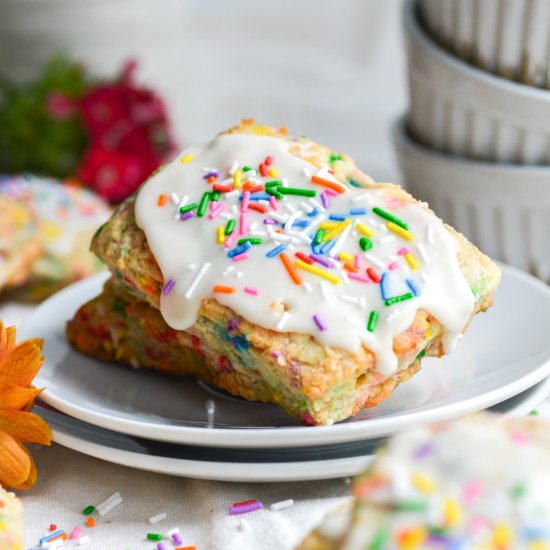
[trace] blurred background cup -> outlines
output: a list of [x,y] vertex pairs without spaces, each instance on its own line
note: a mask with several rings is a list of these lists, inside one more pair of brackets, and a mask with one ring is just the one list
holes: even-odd
[[[412,136],[429,147],[454,154],[474,158],[501,162],[550,164],[550,92],[525,85],[515,83],[473,67],[445,50],[431,39],[421,26],[418,9],[423,4],[410,0],[405,4],[404,23],[409,63],[410,106],[409,127]],[[500,4],[510,4],[504,0]],[[498,21],[496,12],[493,18]]]
[[438,43],[461,59],[502,77],[535,86],[548,88],[550,83],[550,4],[547,0],[419,0],[419,16],[430,36]]
[[491,163],[458,157],[435,151],[416,142],[407,135],[405,118],[396,123],[393,130],[393,137],[401,170],[406,178],[408,189],[414,196],[427,201],[432,209],[447,223],[458,229],[488,255],[532,273],[550,283],[550,166],[532,166]]
[[[550,2],[522,0],[406,0],[403,7],[403,22],[408,62],[409,88],[409,112],[394,125],[393,139],[401,171],[412,194],[428,203],[438,215],[461,232],[493,258],[512,264],[550,282],[550,91],[512,81],[502,76],[525,81],[525,71],[531,61],[528,45],[537,44],[538,51],[546,53],[546,34],[550,33]],[[530,81],[541,84],[542,66],[548,67],[544,55],[536,62],[538,78]]]
[[105,77],[113,77],[127,61],[134,59],[138,61],[137,80],[144,84],[153,85],[166,101],[176,136],[183,136],[183,124],[181,90],[185,88],[185,72],[179,69],[189,46],[189,29],[193,24],[193,11],[189,9],[190,0],[93,0],[2,0],[0,18],[0,73],[14,82],[21,83],[36,77],[53,56],[61,54],[83,63],[90,72]]

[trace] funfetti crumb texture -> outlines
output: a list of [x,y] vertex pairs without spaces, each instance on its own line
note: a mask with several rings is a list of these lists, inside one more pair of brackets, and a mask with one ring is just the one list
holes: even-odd
[[23,510],[21,502],[13,493],[6,491],[0,486],[0,549],[5,550],[23,550],[23,531],[22,514]]
[[249,400],[277,403],[307,424],[331,424],[386,399],[396,386],[416,372],[424,355],[439,356],[452,350],[474,314],[489,307],[500,276],[497,266],[397,185],[377,183],[357,169],[350,158],[303,138],[293,139],[284,131],[246,121],[203,146],[189,147],[142,186],[137,195],[124,202],[95,238],[91,247],[110,269],[114,278],[100,302],[112,303],[114,295],[140,312],[140,320],[128,312],[121,318],[126,342],[134,341],[135,356],[117,357],[117,341],[110,329],[104,331],[106,343],[101,354],[94,345],[78,345],[80,314],[68,329],[72,342],[90,354],[155,368],[160,361],[139,351],[138,339],[152,338],[164,354],[181,353],[195,358],[194,365],[177,363],[171,369],[196,376]]
[[298,550],[544,550],[550,549],[550,431],[547,422],[531,419],[508,421],[487,415],[478,415],[455,422],[411,431],[396,436],[379,452],[370,468],[355,480],[353,487],[354,503],[329,514],[318,528],[307,537]]

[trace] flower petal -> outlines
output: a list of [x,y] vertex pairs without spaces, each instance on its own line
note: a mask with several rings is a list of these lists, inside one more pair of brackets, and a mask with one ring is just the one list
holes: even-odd
[[29,386],[42,364],[43,360],[41,353],[42,339],[33,339],[24,341],[15,347],[11,352],[0,355],[0,387],[7,385],[14,385]]
[[21,448],[26,454],[30,462],[30,468],[29,473],[26,479],[22,483],[12,486],[13,489],[23,490],[27,490],[32,488],[35,484],[38,476],[36,465],[32,456],[28,450],[24,447]]
[[2,321],[0,321],[0,359],[4,353],[11,351],[15,345],[16,335],[16,330],[14,326],[8,327],[6,328]]
[[12,387],[0,388],[0,411],[7,409],[18,410],[32,407],[33,402],[36,396],[42,392],[44,388],[40,389],[32,387],[27,388],[18,386],[14,386]]
[[51,430],[47,423],[39,416],[33,413],[28,412],[12,411],[0,411],[0,430],[3,430],[21,442],[27,442],[38,443],[44,445],[50,445],[52,436]]
[[4,487],[14,487],[26,482],[32,469],[30,456],[26,450],[16,442],[14,438],[0,429],[0,485]]

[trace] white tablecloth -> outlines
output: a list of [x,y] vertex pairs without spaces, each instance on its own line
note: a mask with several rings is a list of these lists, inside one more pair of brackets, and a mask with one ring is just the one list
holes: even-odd
[[[21,495],[25,509],[26,543],[28,548],[35,544],[52,523],[69,532],[77,525],[82,525],[82,533],[89,534],[91,541],[88,547],[99,550],[156,549],[156,543],[145,540],[147,533],[164,533],[174,527],[179,527],[185,546],[196,545],[198,550],[291,550],[324,515],[348,499],[349,485],[342,479],[314,482],[284,483],[269,484],[216,482],[175,477],[144,472],[105,462],[64,448],[58,445],[35,452],[40,478],[35,488]],[[99,503],[118,490],[124,498],[124,502],[102,518],[96,516],[96,527],[86,528],[82,511],[87,505]],[[254,499],[264,503],[265,509],[237,516],[229,516],[228,511],[232,503]],[[294,506],[277,512],[270,511],[269,504],[290,498],[295,500]],[[167,519],[154,525],[148,524],[148,518],[162,512],[168,513]],[[175,547],[165,540],[166,548]]]
[[[32,449],[38,466],[39,478],[37,485],[31,490],[20,494],[25,508],[26,548],[34,548],[52,523],[68,532],[78,525],[82,527],[82,535],[90,535],[90,543],[85,548],[101,550],[127,550],[156,549],[157,543],[146,540],[147,533],[165,533],[174,527],[179,527],[185,546],[195,545],[198,550],[292,550],[307,533],[330,511],[349,500],[349,479],[269,484],[216,482],[175,477],[145,472],[105,462],[54,444],[51,448],[36,447]],[[81,512],[86,506],[99,504],[117,490],[124,498],[124,502],[102,518],[96,516],[96,526],[92,528],[85,526],[85,517]],[[18,324],[32,308],[5,303],[0,308],[0,318],[7,324]],[[265,509],[238,516],[229,516],[228,511],[232,503],[254,499],[264,503]],[[292,507],[276,512],[269,509],[270,504],[291,498],[296,502]],[[165,511],[167,519],[155,525],[148,524],[148,518]],[[550,417],[550,402],[546,401],[539,409],[544,416]],[[79,548],[73,540],[63,546]],[[164,541],[168,550],[176,546],[169,541]]]

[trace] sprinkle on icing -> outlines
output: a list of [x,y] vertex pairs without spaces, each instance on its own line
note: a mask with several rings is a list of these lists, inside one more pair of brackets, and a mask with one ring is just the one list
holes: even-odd
[[[142,186],[136,201],[136,218],[167,282],[161,297],[161,311],[169,326],[184,331],[195,323],[201,300],[212,298],[255,324],[274,330],[308,333],[324,344],[357,352],[362,343],[376,354],[377,368],[387,376],[399,367],[392,346],[393,339],[411,325],[418,310],[424,309],[445,326],[443,341],[447,353],[452,350],[472,311],[475,300],[458,266],[456,244],[439,219],[419,204],[397,199],[381,189],[363,189],[338,180],[331,171],[330,162],[319,169],[307,160],[288,153],[291,142],[272,137],[251,135],[222,135],[202,147],[190,147]],[[239,276],[234,285],[223,284],[232,263],[239,262]],[[195,274],[187,269],[189,260],[201,266]],[[173,198],[165,201],[158,207],[160,196]],[[322,282],[332,287],[330,291],[317,283]],[[388,310],[398,311],[392,317]]]

